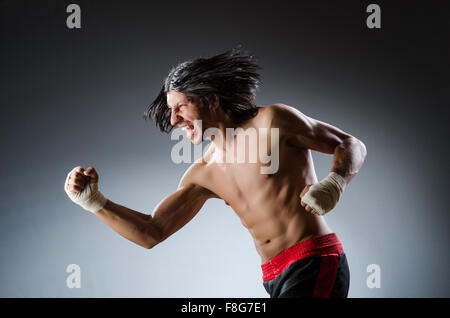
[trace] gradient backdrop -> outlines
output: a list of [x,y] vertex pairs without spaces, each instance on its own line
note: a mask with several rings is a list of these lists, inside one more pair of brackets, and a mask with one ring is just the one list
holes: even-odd
[[[151,213],[156,204],[175,189],[188,164],[175,165],[170,158],[170,149],[176,143],[142,118],[143,112],[156,95],[171,66],[190,58],[218,54],[239,44],[256,56],[263,69],[263,83],[256,98],[259,106],[278,102],[293,106],[309,116],[334,125],[362,140],[367,145],[368,155],[360,172],[347,188],[339,204],[325,219],[339,236],[347,253],[351,272],[350,297],[450,297],[448,161],[448,65],[449,19],[440,2],[373,1],[381,6],[381,29],[371,30],[366,27],[368,1],[180,1],[2,1],[1,5],[0,96],[1,106],[0,297],[268,297],[262,285],[260,261],[250,236],[231,209],[218,199],[210,200],[190,223],[152,250],[146,250],[119,236],[98,219],[71,202],[62,189],[66,175],[76,165],[94,165],[100,174],[100,190],[111,200],[141,212]],[[72,2],[81,6],[81,29],[67,29],[66,8]],[[325,177],[331,169],[332,156],[313,152],[318,179]],[[66,266],[77,263],[81,269],[81,288],[67,288]],[[381,269],[381,287],[370,289],[366,284],[369,264],[378,264]]]

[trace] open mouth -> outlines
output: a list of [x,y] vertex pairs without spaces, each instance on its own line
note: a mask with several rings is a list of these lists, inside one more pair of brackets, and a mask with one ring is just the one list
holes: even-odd
[[193,138],[195,130],[193,125],[188,125],[181,128],[185,131],[188,138],[191,139]]

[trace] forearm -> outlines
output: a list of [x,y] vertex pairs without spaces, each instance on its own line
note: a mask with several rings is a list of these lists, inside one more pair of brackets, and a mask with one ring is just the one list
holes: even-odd
[[101,220],[116,232],[127,239],[137,244],[146,248],[151,248],[159,242],[159,231],[152,221],[152,216],[141,213],[120,205],[108,200],[104,207],[95,213]]
[[343,177],[347,184],[354,178],[359,171],[365,159],[367,153],[365,145],[361,141],[357,139],[352,137],[346,139],[339,145],[335,148],[332,169],[331,171],[336,173]]

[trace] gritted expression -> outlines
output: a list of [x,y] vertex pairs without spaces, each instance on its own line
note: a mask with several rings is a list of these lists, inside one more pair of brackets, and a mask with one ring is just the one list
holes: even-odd
[[[169,91],[167,94],[167,104],[171,111],[171,126],[177,126],[185,130],[187,138],[194,144],[198,144],[202,142],[203,130],[208,127],[204,127],[208,122],[208,113],[205,107],[201,106],[199,98],[194,96],[187,96],[186,94],[174,91]],[[200,126],[197,121],[201,121],[202,123]]]

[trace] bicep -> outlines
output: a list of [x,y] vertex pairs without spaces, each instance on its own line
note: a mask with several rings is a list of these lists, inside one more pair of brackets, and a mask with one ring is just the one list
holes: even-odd
[[295,146],[313,150],[324,153],[330,154],[334,153],[335,148],[341,144],[345,139],[353,137],[340,129],[334,126],[307,116],[294,108],[284,105],[280,112],[280,118],[283,125],[283,129],[286,133],[290,143]]
[[169,195],[158,204],[153,213],[152,218],[152,222],[159,230],[160,241],[162,241],[177,231],[192,219],[199,211],[209,197],[205,189],[197,185],[192,184],[180,187],[173,193]]

